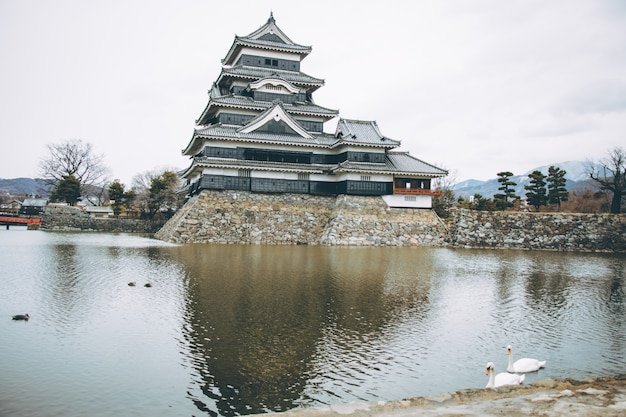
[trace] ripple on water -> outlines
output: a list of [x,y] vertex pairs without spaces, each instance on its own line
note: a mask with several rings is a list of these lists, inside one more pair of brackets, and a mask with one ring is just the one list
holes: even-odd
[[[38,241],[1,250],[0,308],[6,315],[29,312],[34,318],[27,323],[1,322],[0,361],[2,376],[16,382],[9,387],[0,384],[0,402],[35,416],[53,412],[60,415],[98,415],[98,409],[138,415],[236,415],[353,401],[391,400],[475,387],[485,387],[484,364],[492,359],[501,371],[507,366],[506,344],[512,344],[516,357],[530,356],[548,360],[548,368],[527,378],[582,376],[600,373],[626,372],[626,353],[623,284],[624,259],[600,255],[575,257],[559,253],[401,248],[368,250],[306,247],[284,248],[205,245],[165,246],[127,237],[41,234],[25,235]],[[22,353],[19,367],[5,359],[18,349]],[[152,289],[141,285],[150,280]]]

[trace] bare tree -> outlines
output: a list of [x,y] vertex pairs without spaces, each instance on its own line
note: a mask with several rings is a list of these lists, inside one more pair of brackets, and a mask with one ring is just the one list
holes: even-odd
[[608,151],[608,157],[600,160],[598,166],[592,163],[588,163],[588,171],[590,178],[599,184],[601,190],[612,192],[612,198],[610,212],[618,215],[621,211],[621,204],[623,196],[626,195],[626,151],[622,148],[616,147]]
[[433,197],[433,209],[440,218],[447,218],[451,216],[450,210],[455,203],[455,194],[453,189],[458,177],[458,173],[456,170],[448,171],[448,176],[433,178],[433,188],[441,191],[441,195]]
[[80,182],[81,187],[102,186],[106,181],[108,170],[103,163],[104,156],[94,154],[92,144],[86,143],[79,139],[74,139],[65,141],[60,143],[47,145],[49,156],[40,162],[40,170],[43,177],[55,184],[69,176],[75,177]]

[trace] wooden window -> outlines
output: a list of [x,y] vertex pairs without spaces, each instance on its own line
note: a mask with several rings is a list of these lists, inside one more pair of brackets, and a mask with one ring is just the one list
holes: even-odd
[[367,175],[362,175],[361,177],[361,181],[371,181],[371,176]]
[[238,176],[241,177],[250,177],[251,175],[251,170],[249,169],[242,169],[238,170]]

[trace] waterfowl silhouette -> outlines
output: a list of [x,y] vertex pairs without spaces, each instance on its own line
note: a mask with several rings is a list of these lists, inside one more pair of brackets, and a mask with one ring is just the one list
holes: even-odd
[[129,281],[128,286],[136,286],[136,282],[132,281],[134,282],[130,282]]
[[152,287],[152,284],[151,283],[147,283],[143,286],[146,287]]
[[14,320],[23,320],[28,321],[29,319],[29,314],[27,313],[25,314],[21,314],[15,315],[11,318]]

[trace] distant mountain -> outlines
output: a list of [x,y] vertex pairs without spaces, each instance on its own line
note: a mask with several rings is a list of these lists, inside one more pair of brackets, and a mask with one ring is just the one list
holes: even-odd
[[[556,163],[549,165],[534,168],[521,175],[516,175],[510,178],[513,182],[517,183],[515,190],[516,195],[523,197],[526,193],[524,186],[529,184],[530,180],[528,175],[537,169],[546,175],[550,166],[556,166],[566,171],[566,187],[569,192],[578,189],[595,189],[595,184],[589,180],[589,176],[587,172],[588,166],[588,162],[576,161],[567,161],[560,163]],[[453,189],[457,197],[462,197],[467,198],[475,194],[479,194],[486,198],[493,198],[493,194],[502,193],[497,189],[501,186],[497,178],[482,181],[473,179],[460,182],[454,185]]]
[[51,186],[47,184],[45,180],[40,178],[29,178],[0,179],[0,195],[9,195],[11,196],[18,195],[39,196],[46,197],[50,195],[52,190]]

